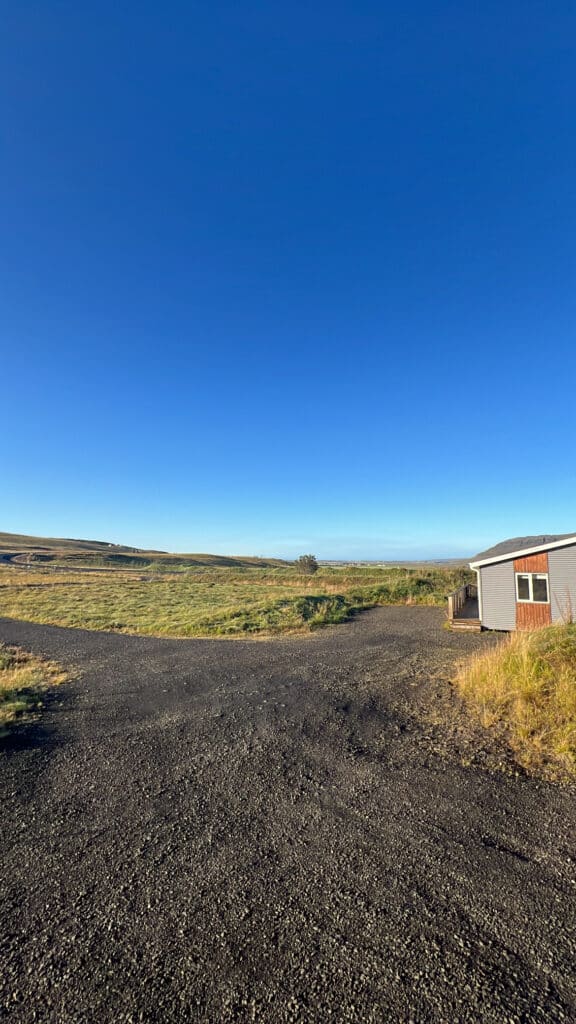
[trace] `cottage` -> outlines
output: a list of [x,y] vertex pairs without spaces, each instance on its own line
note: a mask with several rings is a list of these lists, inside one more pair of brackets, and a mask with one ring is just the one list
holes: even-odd
[[449,617],[452,627],[458,629],[489,629],[502,630],[531,629],[557,622],[570,621],[576,617],[576,534],[516,538],[505,541],[475,556],[470,565],[477,575],[477,585],[467,585],[449,597]]

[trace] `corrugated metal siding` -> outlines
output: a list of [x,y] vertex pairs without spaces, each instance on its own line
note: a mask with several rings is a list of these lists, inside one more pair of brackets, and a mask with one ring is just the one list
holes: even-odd
[[550,590],[552,618],[552,622],[562,622],[571,611],[576,621],[576,544],[567,547],[555,549],[548,552]]
[[516,626],[516,608],[515,579],[513,561],[508,561],[480,568],[482,595],[482,625],[489,629],[514,630]]

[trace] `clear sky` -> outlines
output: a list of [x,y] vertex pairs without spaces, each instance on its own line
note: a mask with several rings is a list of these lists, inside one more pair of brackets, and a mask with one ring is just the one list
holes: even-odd
[[2,91],[0,365],[0,530],[92,538],[167,549],[294,556],[309,550],[321,557],[431,557],[467,554],[518,533],[576,531],[576,120],[576,9],[572,2],[306,0],[246,2],[19,2],[3,7],[0,57]]

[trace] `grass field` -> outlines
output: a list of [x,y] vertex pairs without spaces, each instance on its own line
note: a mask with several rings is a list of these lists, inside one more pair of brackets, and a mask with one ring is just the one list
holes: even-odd
[[529,769],[556,768],[572,773],[576,772],[576,624],[549,626],[530,633],[512,633],[494,649],[478,655],[461,666],[456,682],[462,694],[477,712],[486,727],[503,727],[520,763]]
[[49,687],[58,685],[66,680],[67,675],[59,666],[35,657],[17,648],[0,644],[0,738],[18,721],[27,717],[41,707],[43,693]]
[[184,567],[176,574],[167,574],[157,569],[141,575],[118,569],[106,572],[57,571],[54,567],[36,563],[29,569],[0,565],[0,616],[75,627],[169,636],[247,636],[309,631],[323,625],[343,622],[358,610],[381,604],[410,604],[443,605],[448,593],[472,575],[467,570],[434,568],[324,568],[312,576],[303,575],[287,565],[273,568],[213,566]]

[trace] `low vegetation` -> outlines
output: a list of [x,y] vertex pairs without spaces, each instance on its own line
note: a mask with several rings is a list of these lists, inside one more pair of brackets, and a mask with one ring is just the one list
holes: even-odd
[[58,685],[66,680],[67,674],[56,664],[38,658],[18,648],[0,644],[0,736],[4,735],[17,721],[28,718],[41,707],[44,692],[50,687]]
[[491,651],[476,656],[461,666],[456,681],[458,688],[465,698],[478,712],[484,725],[490,727],[499,726],[504,728],[520,763],[528,769],[564,770],[570,773],[576,772],[576,624],[548,626],[533,632],[517,632],[512,634]]
[[250,566],[222,567],[211,564],[184,569],[177,573],[148,572],[140,574],[119,569],[102,572],[61,571],[39,564],[30,569],[0,565],[0,616],[75,627],[172,636],[245,636],[310,631],[323,625],[341,623],[361,609],[388,604],[444,605],[448,593],[471,577],[464,569],[420,568],[320,567],[313,575],[293,565],[268,568]]

